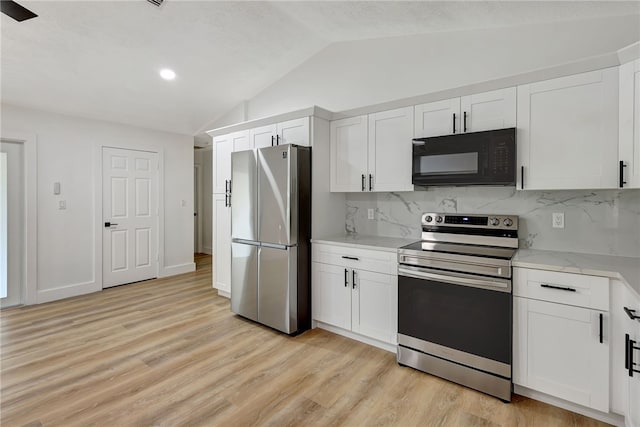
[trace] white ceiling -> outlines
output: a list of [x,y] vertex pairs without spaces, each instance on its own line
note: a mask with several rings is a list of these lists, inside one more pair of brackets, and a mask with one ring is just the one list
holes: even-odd
[[[20,23],[1,15],[1,85],[3,102],[74,115],[187,134],[192,134],[242,101],[251,98],[329,44],[339,41],[472,29],[633,14],[640,13],[640,2],[486,2],[482,1],[462,2],[245,2],[166,0],[160,9],[144,1],[34,1],[22,0],[22,4],[39,14],[38,18]],[[157,74],[162,67],[174,68],[178,76],[174,82],[164,82]]]

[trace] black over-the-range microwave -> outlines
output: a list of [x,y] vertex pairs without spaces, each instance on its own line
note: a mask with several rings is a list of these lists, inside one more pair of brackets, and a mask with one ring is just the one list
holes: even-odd
[[473,185],[489,185],[504,186],[515,185],[516,179],[516,128],[511,128],[433,137],[417,138],[413,140],[413,152],[412,183],[417,186],[450,186]]

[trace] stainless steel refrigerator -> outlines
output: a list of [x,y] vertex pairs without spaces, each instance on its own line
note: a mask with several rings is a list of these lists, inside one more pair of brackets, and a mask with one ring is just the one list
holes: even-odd
[[232,153],[231,201],[232,245],[231,308],[233,312],[288,334],[296,334],[310,328],[311,314],[310,267],[311,193],[311,153],[309,148],[290,144]]

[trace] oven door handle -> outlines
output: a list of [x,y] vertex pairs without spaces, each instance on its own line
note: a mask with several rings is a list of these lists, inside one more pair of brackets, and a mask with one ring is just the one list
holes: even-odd
[[398,268],[398,275],[420,279],[430,279],[452,284],[495,290],[505,292],[511,292],[510,280],[491,279],[489,278],[483,279],[478,279],[447,274],[427,272],[423,269],[412,268],[403,266]]

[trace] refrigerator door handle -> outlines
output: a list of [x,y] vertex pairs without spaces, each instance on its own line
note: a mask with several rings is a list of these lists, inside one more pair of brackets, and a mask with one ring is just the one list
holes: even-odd
[[247,245],[260,246],[260,242],[241,239],[232,238],[232,242],[234,243],[247,244]]
[[262,242],[261,245],[261,246],[275,249],[285,250],[291,247],[292,246],[281,245],[277,244],[267,243]]

